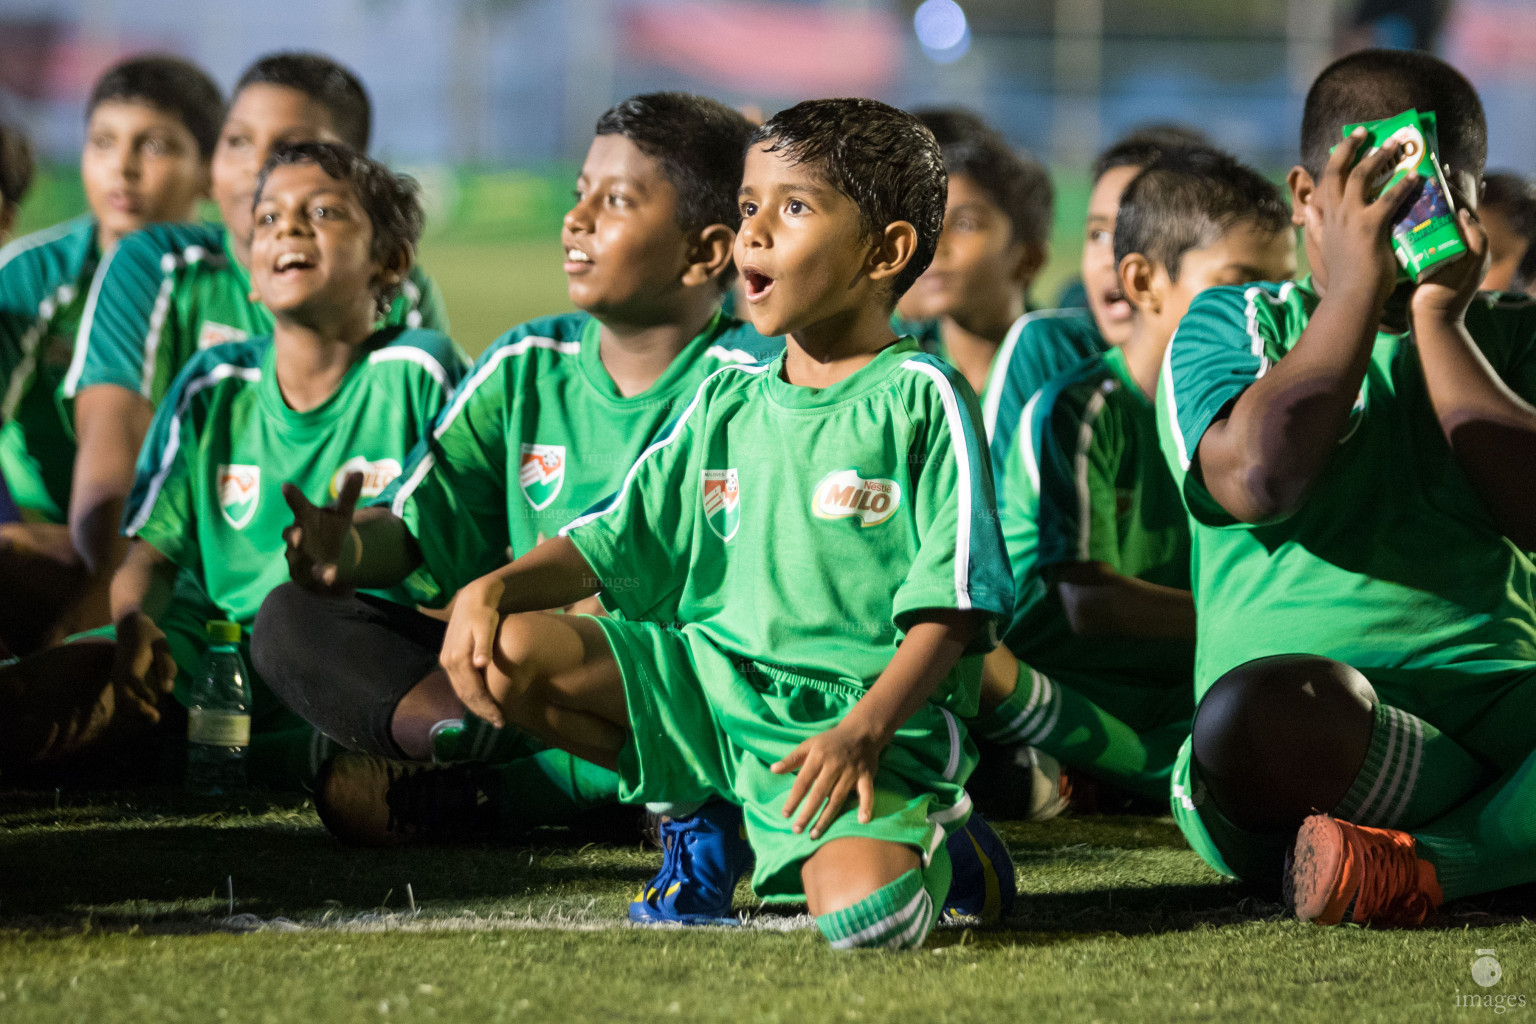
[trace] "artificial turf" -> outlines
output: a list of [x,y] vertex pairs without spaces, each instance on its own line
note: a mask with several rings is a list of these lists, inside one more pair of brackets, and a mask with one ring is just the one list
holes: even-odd
[[[794,909],[753,914],[741,929],[647,930],[622,924],[625,902],[658,863],[659,854],[634,840],[552,830],[518,846],[358,851],[334,843],[301,800],[250,798],[238,807],[196,800],[171,791],[69,796],[52,792],[0,794],[0,1021],[665,1020],[793,1021],[1274,1020],[1458,1020],[1496,1011],[1466,999],[1504,996],[1508,1014],[1536,1013],[1536,933],[1524,922],[1536,895],[1523,890],[1452,906],[1434,927],[1409,932],[1315,927],[1284,919],[1280,908],[1221,880],[1198,861],[1166,818],[1073,817],[1039,825],[998,823],[1017,863],[1021,900],[1001,928],[944,927],[916,954],[835,954]],[[1469,967],[1481,949],[1493,949],[1503,968],[1503,981],[1487,990],[1474,984]],[[756,909],[744,887],[737,910]]]

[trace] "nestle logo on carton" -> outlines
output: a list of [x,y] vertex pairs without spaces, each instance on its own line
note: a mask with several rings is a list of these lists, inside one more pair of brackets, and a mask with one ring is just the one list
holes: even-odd
[[855,470],[849,469],[828,474],[816,487],[813,500],[813,510],[817,517],[828,519],[855,517],[860,519],[861,527],[870,527],[884,522],[891,517],[899,505],[901,497],[901,486],[892,479],[863,479]]

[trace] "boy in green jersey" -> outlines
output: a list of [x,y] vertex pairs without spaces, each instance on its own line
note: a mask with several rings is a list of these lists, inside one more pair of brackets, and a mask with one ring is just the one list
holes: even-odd
[[1031,400],[999,507],[1018,602],[1003,644],[987,660],[977,732],[998,743],[1030,745],[1062,764],[1151,800],[1167,802],[1170,772],[1193,715],[1194,604],[1189,587],[1189,533],[1182,504],[1158,446],[1153,395],[1169,340],[1194,297],[1209,287],[1291,277],[1295,269],[1295,246],[1285,205],[1273,184],[1225,154],[1205,148],[1166,153],[1131,180],[1122,196],[1114,234],[1123,292],[1135,311],[1130,340],[1052,379]]
[[4,243],[14,231],[19,218],[21,204],[34,176],[35,166],[31,145],[24,133],[14,126],[0,124],[0,244]]
[[[788,335],[785,355],[769,364],[726,366],[704,381],[666,432],[646,449],[613,499],[532,551],[459,590],[441,656],[457,693],[482,717],[515,722],[551,743],[618,770],[625,800],[691,802],[722,798],[743,808],[759,894],[770,900],[805,900],[834,947],[913,948],[924,941],[951,885],[946,833],[965,824],[970,808],[963,786],[975,756],[957,717],[974,709],[979,662],[1012,600],[974,401],[954,368],[890,333],[889,311],[931,259],[944,218],[945,172],[933,137],[911,116],[868,99],[805,102],[778,114],[753,134],[741,187],[735,253],[752,319],[761,333]],[[299,546],[293,555],[307,570],[366,583],[367,547],[340,544]],[[613,617],[547,614],[598,593]]]
[[[108,668],[93,679],[103,698],[79,718],[60,723],[61,742],[30,752],[33,761],[72,753],[178,710],[160,697],[199,668],[204,619],[225,617],[250,630],[263,597],[287,575],[282,557],[287,488],[350,506],[362,495],[375,496],[394,478],[445,402],[465,368],[449,338],[436,331],[375,325],[407,276],[423,219],[414,183],[336,143],[279,143],[257,180],[250,252],[253,289],[274,317],[274,336],[229,343],[195,355],[173,383],[151,426],[125,513],[124,532],[133,540],[112,585],[115,646],[82,640],[35,657],[23,670],[38,674],[38,661],[91,657]],[[302,755],[323,751],[324,742],[277,702],[257,679],[251,774],[256,782],[301,781],[314,764],[292,764],[295,723]],[[104,707],[118,721],[99,721]]]
[[90,213],[15,241],[0,252],[0,473],[25,521],[0,525],[0,638],[16,654],[27,654],[77,630],[106,622],[105,588],[86,588],[87,573],[65,526],[76,449],[70,405],[62,387],[89,286],[100,260],[126,236],[155,222],[191,220],[209,187],[209,164],[224,111],[221,90],[200,68],[176,58],[155,56],[130,59],[110,68],[94,85],[87,108],[81,176]]
[[[782,346],[720,312],[721,296],[735,274],[730,259],[742,162],[751,127],[740,114],[713,100],[677,92],[634,96],[601,115],[561,232],[570,299],[582,312],[538,319],[509,331],[485,352],[395,486],[357,517],[357,537],[377,578],[407,587],[416,602],[442,608],[460,588],[522,554],[617,489],[627,470],[662,426],[677,415],[703,379],[723,366],[753,362]],[[508,741],[470,719],[455,742],[434,743],[434,735],[452,735],[466,714],[438,664],[444,625],[408,609],[358,597],[308,593],[329,588],[301,575],[271,596],[263,610],[255,653],[258,667],[291,706],[360,755],[341,757],[329,768],[316,797],[327,824],[342,838],[363,843],[454,837],[477,824],[433,809],[434,829],[388,811],[390,805],[423,807],[406,789],[444,793],[444,777],[474,787],[486,772],[423,772],[385,759],[483,759]],[[500,770],[511,816],[548,822],[569,810],[616,799],[614,774],[553,751]],[[358,657],[343,670],[333,657],[339,636]],[[532,771],[545,773],[571,791],[552,794]]]
[[[212,190],[223,225],[157,225],[126,239],[101,265],[88,295],[63,392],[74,400],[75,431],[79,439],[68,518],[74,544],[92,581],[107,580],[123,554],[123,541],[117,532],[122,502],[132,485],[134,464],[150,418],[181,368],[197,352],[217,343],[271,334],[273,315],[253,298],[249,273],[252,203],[257,175],[275,142],[334,141],[365,152],[372,126],[369,99],[357,77],[336,62],[317,54],[279,53],[258,60],[240,76],[210,163]],[[383,324],[448,330],[435,288],[414,266],[381,320]]]
[[935,352],[958,367],[977,395],[984,389],[995,355],[1012,326],[1024,315],[1029,287],[1046,261],[1053,206],[1053,191],[1047,171],[1031,156],[1015,152],[1004,139],[973,114],[960,110],[917,111],[917,115],[940,144],[950,180],[944,227],[933,263],[903,298],[898,311],[906,321],[938,323]]
[[[1443,901],[1533,880],[1536,865],[1536,569],[1526,553],[1536,547],[1536,498],[1529,470],[1536,447],[1536,305],[1477,294],[1488,246],[1475,212],[1486,153],[1486,123],[1476,91],[1459,72],[1428,54],[1363,50],[1332,63],[1310,87],[1302,122],[1302,161],[1289,175],[1295,223],[1302,225],[1312,276],[1297,283],[1212,289],[1193,303],[1169,349],[1159,400],[1161,444],[1191,518],[1197,629],[1195,722],[1175,769],[1175,817],[1194,847],[1218,870],[1260,883],[1280,881],[1299,918],[1412,925]],[[1389,117],[1411,107],[1436,113],[1441,152],[1470,254],[1419,284],[1401,283],[1389,242],[1392,225],[1421,184],[1411,177],[1376,196],[1377,185],[1402,154],[1393,146],[1361,156],[1362,133],[1341,138],[1342,126]]]
[[1478,215],[1489,238],[1489,265],[1480,286],[1480,290],[1531,293],[1536,287],[1536,186],[1526,178],[1510,171],[1485,174],[1483,196],[1478,207]]
[[985,389],[980,394],[995,483],[1001,493],[1025,404],[1051,377],[1128,340],[1132,329],[1132,309],[1123,292],[1113,248],[1116,214],[1122,192],[1133,177],[1164,153],[1179,148],[1208,145],[1204,137],[1193,130],[1171,125],[1143,128],[1120,140],[1099,155],[1092,169],[1093,186],[1087,208],[1081,266],[1087,306],[1030,311],[1014,322],[999,348]]

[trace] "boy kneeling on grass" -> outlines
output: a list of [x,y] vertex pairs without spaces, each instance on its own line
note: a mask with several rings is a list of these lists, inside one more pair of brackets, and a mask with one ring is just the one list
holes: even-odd
[[[123,532],[133,540],[112,584],[115,644],[112,627],[8,667],[0,680],[34,696],[9,715],[0,761],[54,761],[113,746],[130,758],[153,746],[156,722],[174,744],[179,705],[168,697],[177,678],[189,679],[205,649],[202,618],[229,617],[248,633],[264,596],[288,575],[282,557],[287,508],[280,489],[294,486],[315,500],[335,498],[345,507],[387,485],[438,413],[464,369],[449,338],[437,331],[376,326],[409,272],[423,220],[415,184],[338,143],[297,143],[276,146],[257,181],[249,249],[252,287],[274,317],[273,337],[229,343],[195,354],[173,382],[151,425],[125,512]],[[304,782],[327,751],[323,736],[290,750],[290,730],[261,736],[268,719],[285,724],[290,714],[259,684],[253,713],[252,780],[276,784]]]
[[[996,621],[1012,609],[1011,590],[975,403],[955,371],[889,330],[890,308],[931,259],[945,211],[945,173],[933,137],[911,116],[870,100],[824,100],[793,106],[756,131],[747,155],[735,249],[752,321],[762,334],[789,336],[784,357],[769,364],[726,366],[705,380],[670,429],[644,452],[613,499],[522,557],[461,589],[441,657],[464,704],[493,722],[509,721],[588,760],[616,768],[625,800],[739,803],[756,863],[754,886],[766,900],[806,901],[834,947],[914,948],[925,940],[951,887],[945,836],[965,824],[971,808],[963,787],[975,751],[958,719],[975,709],[981,655],[992,647]],[[346,576],[337,531],[307,529],[291,557]],[[615,617],[546,614],[598,593]]]

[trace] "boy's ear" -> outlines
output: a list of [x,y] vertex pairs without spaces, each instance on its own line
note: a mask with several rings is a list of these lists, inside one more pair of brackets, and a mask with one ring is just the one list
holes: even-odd
[[686,287],[696,287],[707,283],[716,278],[732,259],[735,235],[732,229],[722,224],[713,224],[704,228],[692,240],[686,257],[688,261],[681,278],[681,283]]
[[413,254],[409,246],[402,244],[394,248],[383,262],[372,283],[378,295],[399,285],[408,274],[413,262]]
[[1286,179],[1291,196],[1291,224],[1296,227],[1305,227],[1305,209],[1316,186],[1313,178],[1309,172],[1298,164],[1290,170]]
[[1122,292],[1126,298],[1137,311],[1155,315],[1161,311],[1163,296],[1158,284],[1152,263],[1142,254],[1132,252],[1120,262],[1118,269]]
[[1015,252],[1011,278],[1022,288],[1027,289],[1038,274],[1048,258],[1049,248],[1048,243],[1018,242],[1014,244]]
[[897,276],[913,258],[918,242],[917,230],[910,222],[895,220],[874,236],[875,243],[867,263],[869,276],[875,281],[882,281]]

